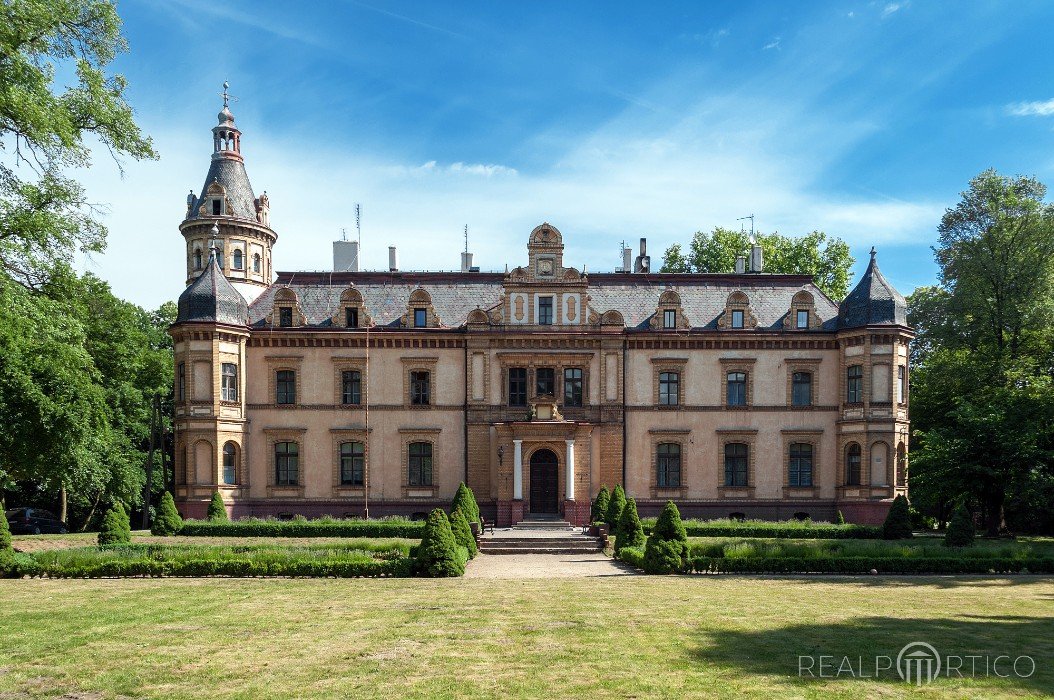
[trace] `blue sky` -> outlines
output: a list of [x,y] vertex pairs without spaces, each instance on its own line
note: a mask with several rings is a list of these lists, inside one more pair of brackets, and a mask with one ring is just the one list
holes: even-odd
[[759,229],[797,235],[817,228],[848,240],[861,270],[873,243],[886,276],[904,293],[936,279],[931,250],[939,218],[975,174],[988,167],[1054,182],[1054,41],[1054,4],[1037,2],[627,3],[597,2],[261,2],[186,0],[127,0],[119,5],[130,49],[115,65],[129,80],[129,98],[161,153],[160,162],[128,163],[123,180],[105,155],[83,177],[94,200],[109,204],[110,249],[83,264],[110,281],[118,294],[149,307],[177,296],[183,286],[183,246],[178,231],[188,189],[200,190],[208,164],[221,83],[229,79],[249,175],[257,193],[267,190],[279,240],[274,252],[276,270],[329,269],[332,240],[354,227],[354,203],[362,203],[365,266],[386,266],[387,245],[398,245],[404,269],[455,269],[466,223],[477,264],[487,270],[523,263],[530,228],[546,219],[565,233],[565,263],[606,271],[617,266],[619,244],[646,236],[656,264],[667,246],[754,212]]

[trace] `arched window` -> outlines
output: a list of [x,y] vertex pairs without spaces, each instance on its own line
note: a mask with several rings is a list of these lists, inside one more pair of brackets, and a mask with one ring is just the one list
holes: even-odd
[[408,485],[413,486],[432,486],[433,474],[433,463],[432,444],[425,442],[413,442],[408,445]]
[[681,445],[677,443],[660,443],[657,447],[656,465],[657,469],[657,486],[661,488],[681,488]]
[[794,372],[792,376],[792,406],[810,406],[812,403],[812,374],[808,372]]
[[243,252],[239,249],[234,249],[232,257],[232,265],[233,269],[238,270],[243,269]]
[[745,406],[747,402],[747,378],[746,373],[740,372],[729,372],[726,377],[727,381],[727,406]]
[[202,267],[202,252],[199,250],[194,250],[194,263],[195,269],[200,270]]
[[725,487],[746,487],[748,483],[748,446],[743,443],[727,443],[725,447]]
[[340,482],[342,486],[362,486],[364,482],[364,444],[360,442],[345,442],[340,444]]
[[275,486],[297,486],[299,482],[299,475],[298,444],[294,442],[277,442],[274,447],[275,471]]
[[237,484],[237,446],[232,442],[227,442],[223,448],[223,483],[226,485],[233,485]]
[[253,259],[253,272],[257,273],[261,272],[261,256],[258,254],[254,254]]
[[788,485],[794,487],[811,487],[813,483],[813,445],[808,443],[791,443],[789,453],[788,476]]
[[851,443],[846,449],[845,468],[845,484],[851,486],[858,486],[861,482],[861,448],[859,444],[855,443]]
[[906,449],[904,443],[902,442],[898,444],[896,460],[896,477],[895,481],[898,486],[905,486],[907,479],[907,472]]

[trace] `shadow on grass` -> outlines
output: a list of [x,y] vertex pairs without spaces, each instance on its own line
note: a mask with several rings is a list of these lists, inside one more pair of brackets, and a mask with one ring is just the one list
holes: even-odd
[[[695,656],[699,661],[747,673],[797,679],[806,684],[838,681],[866,683],[904,684],[897,672],[897,655],[904,647],[913,642],[925,642],[933,646],[942,659],[942,667],[934,684],[957,684],[961,678],[973,678],[976,684],[994,683],[1002,687],[1012,687],[1054,693],[1054,619],[1025,616],[990,616],[972,614],[966,619],[904,619],[876,616],[829,624],[800,624],[775,629],[729,630],[704,634]],[[1035,663],[1022,658],[1014,672],[1014,660],[1027,656]]]
[[[857,587],[863,586],[888,588],[895,587],[916,588],[923,585],[944,589],[951,589],[963,587],[975,588],[1049,585],[1054,582],[1054,576],[1042,575],[1016,575],[1012,576],[991,574],[963,575],[891,574],[869,575],[842,575],[832,574],[798,575],[758,574],[751,578],[784,581],[792,581],[800,585],[820,584],[826,586],[841,584]],[[1041,593],[1040,596],[1049,596],[1054,594]],[[720,574],[720,576],[735,576],[731,574]]]

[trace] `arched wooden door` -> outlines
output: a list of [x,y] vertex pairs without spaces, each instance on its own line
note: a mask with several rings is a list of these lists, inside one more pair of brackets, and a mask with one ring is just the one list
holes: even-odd
[[530,460],[530,513],[537,513],[555,514],[559,512],[558,505],[558,459],[555,453],[547,449],[542,449],[533,453]]

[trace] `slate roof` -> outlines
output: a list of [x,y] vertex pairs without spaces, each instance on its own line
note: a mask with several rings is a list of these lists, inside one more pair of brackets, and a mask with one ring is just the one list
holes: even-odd
[[231,202],[233,210],[230,214],[236,217],[256,221],[257,219],[254,194],[242,161],[217,154],[212,159],[208,173],[199,195],[190,209],[188,219],[197,218],[199,209],[206,195],[208,187],[214,180],[225,188],[227,196]]
[[875,251],[872,247],[870,263],[860,281],[842,303],[840,313],[840,328],[851,328],[878,325],[891,325],[908,326],[906,299],[885,279],[878,267]]
[[[645,329],[658,306],[659,296],[669,288],[680,294],[684,311],[694,329],[716,329],[717,318],[724,312],[729,295],[736,290],[747,293],[760,330],[779,330],[797,292],[811,292],[824,330],[837,330],[838,306],[815,287],[807,275],[752,275],[658,274],[636,275],[602,273],[589,275],[590,309],[600,314],[615,309],[623,315],[628,328]],[[284,273],[279,273],[278,280],[259,296],[249,308],[249,325],[262,325],[272,310],[276,291],[287,287],[296,293],[301,309],[309,325],[328,326],[338,309],[342,292],[352,284],[363,296],[366,308],[377,326],[397,327],[401,316],[406,313],[410,293],[419,286],[428,292],[444,327],[462,326],[471,311],[477,308],[488,309],[502,301],[504,275],[497,273],[387,273],[371,272],[349,273]]]
[[176,322],[209,322],[245,326],[247,320],[248,306],[245,300],[223,274],[213,253],[206,268],[183,292],[177,300],[178,312]]

